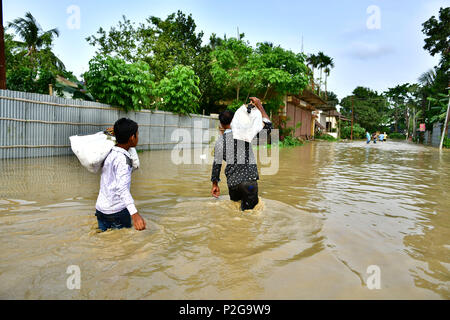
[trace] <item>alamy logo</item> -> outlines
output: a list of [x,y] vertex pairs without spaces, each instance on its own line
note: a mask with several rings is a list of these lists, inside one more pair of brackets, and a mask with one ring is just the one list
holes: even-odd
[[66,282],[67,288],[70,290],[78,289],[78,291],[81,287],[81,274],[80,267],[77,265],[69,265],[65,273],[70,274]]
[[72,5],[68,7],[66,11],[70,15],[67,20],[67,26],[70,30],[79,29],[80,29],[81,21],[81,16],[80,11],[81,13],[80,7],[76,5]]
[[[212,165],[214,158],[210,151],[211,143],[217,140],[220,136],[217,130],[202,130],[202,121],[194,121],[194,127],[192,131],[184,128],[178,128],[173,131],[171,135],[171,141],[175,143],[171,153],[171,162],[176,165],[185,164],[191,164],[198,165],[207,164]],[[258,144],[255,153],[261,165],[261,175],[274,175],[278,173],[279,165],[279,133],[278,129],[273,129],[269,135],[266,130],[260,131],[258,137],[254,141]],[[225,153],[233,154],[246,154],[246,149],[244,141],[238,140],[236,153],[234,149],[234,144],[227,144]],[[240,161],[245,161],[245,158],[237,157],[237,164],[241,164]],[[223,156],[219,156],[219,162]],[[270,139],[271,145],[267,144]],[[233,158],[230,155],[229,159]]]
[[367,278],[367,286],[369,290],[377,289],[381,289],[381,274],[380,267],[376,265],[370,265],[365,272],[371,275]]
[[367,18],[366,24],[367,28],[371,30],[376,29],[381,29],[381,11],[379,7],[375,5],[372,5],[367,8],[366,12],[371,15]]

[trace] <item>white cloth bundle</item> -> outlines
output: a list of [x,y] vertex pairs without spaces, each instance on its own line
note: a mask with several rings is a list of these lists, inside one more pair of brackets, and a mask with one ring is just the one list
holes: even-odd
[[[99,132],[91,135],[79,136],[77,135],[69,137],[72,150],[79,160],[82,166],[92,173],[98,172],[109,153],[116,143],[115,137],[107,135],[103,132]],[[133,168],[134,171],[139,168],[139,159],[135,148],[130,148],[128,151],[131,157]]]
[[250,113],[247,112],[247,105],[242,105],[235,113],[233,119],[231,123],[231,127],[234,139],[246,141],[251,143],[253,139],[263,128],[262,114],[256,107],[252,108]]

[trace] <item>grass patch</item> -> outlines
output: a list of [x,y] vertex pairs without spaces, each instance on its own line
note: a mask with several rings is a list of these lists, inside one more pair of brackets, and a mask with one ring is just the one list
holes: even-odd
[[314,138],[316,140],[322,140],[335,142],[333,141],[337,141],[340,140],[333,137],[331,135],[325,134],[321,134],[323,135],[315,135]]

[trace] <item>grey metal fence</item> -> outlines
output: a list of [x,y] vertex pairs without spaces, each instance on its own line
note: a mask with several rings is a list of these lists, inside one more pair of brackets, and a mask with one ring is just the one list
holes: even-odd
[[[101,103],[61,98],[53,96],[6,90],[0,90],[0,159],[25,158],[65,155],[73,154],[70,147],[69,137],[73,135],[83,135],[92,134],[112,126],[117,119],[124,117],[132,119],[139,124],[139,143],[136,149],[151,150],[171,149],[182,140],[172,139],[172,133],[179,128],[187,130],[193,138],[195,129],[200,139],[194,142],[201,145],[210,143],[209,138],[203,134],[206,130],[218,128],[218,120],[214,117],[198,115],[183,116],[167,112],[146,110],[126,113],[119,109]],[[190,143],[192,148],[194,143],[193,139]]]

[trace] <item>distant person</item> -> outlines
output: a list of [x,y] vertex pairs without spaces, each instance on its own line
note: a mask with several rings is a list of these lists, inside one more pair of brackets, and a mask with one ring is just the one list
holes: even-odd
[[376,144],[377,136],[375,132],[372,134],[372,138],[375,145]]
[[[220,192],[219,184],[222,161],[226,161],[225,175],[226,175],[230,198],[233,201],[241,201],[241,210],[253,209],[259,203],[258,194],[258,186],[257,181],[259,178],[255,157],[250,143],[245,141],[234,139],[231,128],[231,124],[234,114],[231,110],[225,110],[219,114],[219,120],[222,127],[225,131],[216,141],[214,153],[214,159],[211,178],[212,184],[211,194],[218,199]],[[265,128],[269,127],[271,123],[267,114],[258,98],[252,97],[250,99],[255,106],[261,112]]]
[[382,141],[387,141],[387,136],[386,132],[384,132],[383,137],[384,140]]
[[96,215],[99,229],[103,231],[110,229],[131,228],[131,219],[136,230],[144,230],[146,226],[144,219],[139,214],[134,204],[134,201],[130,193],[132,166],[131,156],[128,152],[129,148],[136,147],[138,140],[138,124],[130,119],[123,118],[116,121],[114,125],[114,133],[117,143],[113,148],[105,160],[102,169],[100,185],[100,189],[96,204]]
[[379,137],[378,136],[380,142],[383,142],[384,140],[384,134],[380,134]]
[[366,132],[367,144],[369,144],[371,140],[371,136],[369,132],[368,131]]

